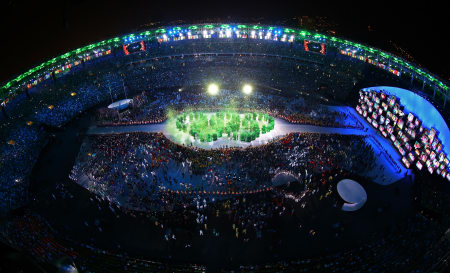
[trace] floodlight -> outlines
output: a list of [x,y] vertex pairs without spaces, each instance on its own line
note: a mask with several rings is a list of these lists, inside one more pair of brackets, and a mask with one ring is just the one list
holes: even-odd
[[213,83],[214,84],[210,84],[208,87],[208,92],[210,95],[214,95],[213,96],[218,94],[219,90],[219,89],[218,85]]
[[243,87],[243,93],[247,95],[251,94],[253,89],[253,87],[249,84],[245,84]]

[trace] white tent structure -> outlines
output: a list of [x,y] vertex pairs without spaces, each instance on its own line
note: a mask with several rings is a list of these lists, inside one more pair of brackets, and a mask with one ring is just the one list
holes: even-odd
[[367,200],[367,194],[364,188],[360,184],[353,180],[345,179],[340,181],[337,185],[337,190],[342,199],[346,202],[341,209],[344,211],[355,211],[359,209],[364,205]]
[[114,109],[119,110],[119,111],[124,109],[127,108],[132,101],[132,99],[122,99],[124,100],[117,101],[113,103],[108,106],[109,109]]
[[275,186],[277,186],[289,183],[290,182],[297,181],[301,180],[299,178],[290,172],[285,171],[281,171],[277,173],[276,173],[274,177],[272,179],[272,184]]

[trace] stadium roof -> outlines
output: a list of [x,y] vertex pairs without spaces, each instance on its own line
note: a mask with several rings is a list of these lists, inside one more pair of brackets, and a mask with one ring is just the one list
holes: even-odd
[[337,46],[348,46],[362,50],[368,53],[377,55],[394,64],[421,76],[429,82],[429,84],[438,88],[443,91],[446,98],[448,96],[449,88],[447,83],[445,83],[436,76],[427,71],[416,66],[399,57],[381,50],[352,41],[332,36],[300,29],[275,26],[257,25],[233,24],[200,24],[198,25],[190,25],[174,26],[163,28],[150,29],[142,32],[129,34],[112,38],[88,45],[71,51],[47,61],[19,75],[13,79],[3,84],[0,88],[0,98],[4,99],[16,93],[18,88],[38,77],[50,72],[60,66],[82,58],[84,54],[88,54],[98,49],[116,47],[137,39],[145,40],[149,40],[153,39],[159,35],[168,34],[170,32],[191,31],[216,28],[225,29],[229,28],[246,30],[279,31],[284,34],[295,35],[295,39],[309,39],[315,41],[323,42]]

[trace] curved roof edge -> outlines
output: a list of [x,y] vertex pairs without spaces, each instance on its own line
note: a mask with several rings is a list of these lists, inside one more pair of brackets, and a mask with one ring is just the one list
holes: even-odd
[[442,89],[447,97],[450,87],[436,76],[407,62],[407,61],[399,57],[381,50],[348,40],[336,37],[318,33],[300,29],[262,25],[248,25],[235,23],[237,24],[209,24],[187,25],[173,26],[166,28],[157,28],[116,37],[95,43],[73,50],[49,60],[23,73],[11,80],[7,82],[0,87],[0,98],[3,99],[10,95],[14,95],[17,88],[22,86],[33,77],[37,77],[41,73],[47,72],[58,65],[79,59],[82,55],[103,47],[115,47],[120,46],[127,41],[133,40],[137,37],[143,40],[148,40],[156,37],[157,35],[166,34],[173,31],[196,31],[215,28],[224,29],[230,28],[237,29],[272,31],[276,30],[284,34],[294,35],[296,39],[302,39],[306,38],[315,41],[327,43],[332,46],[341,45],[349,46],[360,49],[385,59],[392,63],[419,75],[423,76],[423,80],[427,80],[430,84]]

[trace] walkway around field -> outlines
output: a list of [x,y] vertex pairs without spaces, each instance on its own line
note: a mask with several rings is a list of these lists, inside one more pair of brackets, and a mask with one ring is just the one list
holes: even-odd
[[366,175],[370,176],[376,183],[383,185],[388,185],[404,177],[409,171],[402,165],[400,156],[390,142],[386,139],[375,129],[370,126],[350,107],[340,107],[341,110],[348,113],[348,118],[360,125],[362,129],[325,127],[320,126],[296,124],[292,124],[282,119],[276,118],[275,126],[274,130],[261,136],[257,139],[251,142],[234,141],[227,138],[221,138],[213,142],[200,142],[185,134],[174,129],[175,124],[170,124],[171,121],[167,121],[157,124],[135,125],[103,127],[91,127],[87,132],[88,135],[108,134],[116,134],[136,132],[144,132],[153,133],[162,132],[171,140],[184,145],[193,145],[205,149],[211,149],[223,147],[244,147],[261,145],[267,143],[276,138],[278,138],[290,133],[310,133],[331,134],[354,135],[360,135],[367,136],[366,140],[372,147],[378,159],[378,166]]

